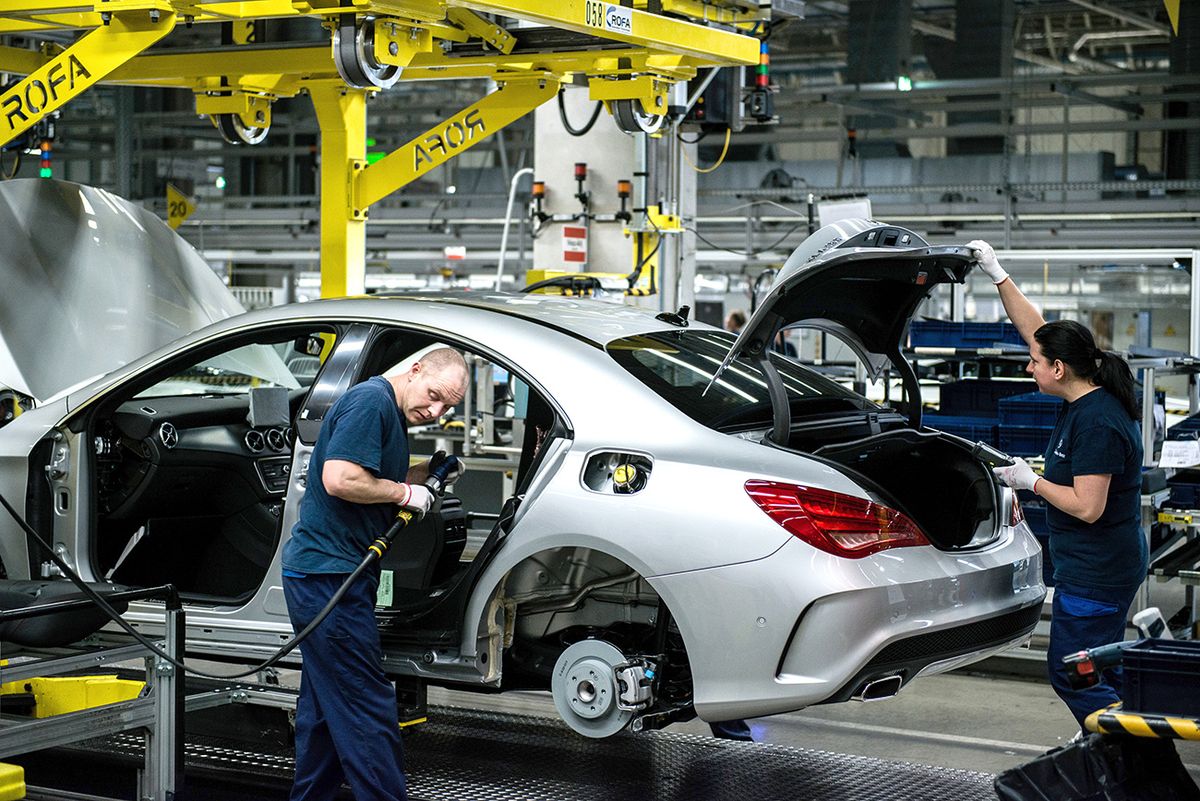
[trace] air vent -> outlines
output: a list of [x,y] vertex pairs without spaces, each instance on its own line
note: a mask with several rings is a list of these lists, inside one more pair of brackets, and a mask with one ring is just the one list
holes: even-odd
[[173,424],[169,422],[163,422],[158,429],[158,434],[160,441],[165,448],[169,450],[174,448],[178,445],[179,437],[177,430]]
[[272,428],[267,430],[265,437],[267,445],[274,451],[281,451],[285,449],[287,444],[287,440],[283,430],[276,428]]
[[259,453],[263,451],[266,445],[264,437],[262,433],[256,430],[249,430],[244,437],[244,445],[253,453]]

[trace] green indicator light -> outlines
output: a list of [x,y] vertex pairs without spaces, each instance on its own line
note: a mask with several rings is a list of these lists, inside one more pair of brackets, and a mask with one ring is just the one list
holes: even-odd
[[53,175],[52,168],[48,167],[41,167],[39,173],[41,178],[51,178]]
[[384,158],[387,154],[383,152],[367,152],[367,160],[369,166]]
[[910,77],[905,75],[899,75],[896,80],[896,86],[899,91],[904,92],[912,91],[912,81]]
[[372,147],[376,145],[376,139],[371,137],[366,138],[366,147]]

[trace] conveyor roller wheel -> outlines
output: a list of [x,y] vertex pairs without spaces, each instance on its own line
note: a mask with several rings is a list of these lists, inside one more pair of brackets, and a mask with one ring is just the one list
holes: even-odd
[[334,62],[339,74],[348,85],[362,89],[386,89],[395,84],[400,77],[402,70],[400,66],[380,64],[375,58],[374,17],[366,16],[359,18],[352,14],[342,14],[334,32],[332,41]]
[[266,137],[270,126],[258,127],[247,127],[238,114],[229,113],[212,115],[213,122],[223,138],[227,143],[235,145],[243,144],[256,145],[262,142]]
[[657,132],[662,126],[666,117],[662,115],[649,114],[645,111],[640,100],[626,99],[612,101],[612,108],[613,116],[618,128],[623,132],[631,134],[641,133],[652,134]]

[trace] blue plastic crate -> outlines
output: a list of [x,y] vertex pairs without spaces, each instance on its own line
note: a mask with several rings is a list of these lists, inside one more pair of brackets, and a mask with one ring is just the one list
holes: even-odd
[[941,385],[939,389],[939,411],[943,414],[960,416],[964,415],[995,418],[999,402],[1003,397],[1036,391],[1036,383],[1032,381],[1020,381],[981,379],[965,379]]
[[1002,451],[1015,456],[1039,456],[1044,454],[1054,426],[1011,426],[999,425],[998,430],[998,446]]
[[1166,439],[1172,441],[1194,439],[1200,438],[1200,414],[1196,414],[1188,417],[1176,423],[1169,428],[1166,433]]
[[1006,322],[996,322],[992,323],[931,320],[925,321],[913,321],[910,326],[909,335],[910,347],[991,348],[999,343],[1021,345],[1025,344],[1015,326]]
[[1192,640],[1144,639],[1126,648],[1122,655],[1123,675],[1121,685],[1121,697],[1124,709],[1143,713],[1193,717],[1200,716],[1200,642]]
[[1053,427],[1056,423],[1063,406],[1062,399],[1035,392],[1001,398],[998,402],[999,422],[1001,426]]
[[996,445],[996,427],[998,421],[994,418],[949,415],[937,413],[925,413],[922,418],[924,426],[929,427],[973,441],[982,441],[992,445]]
[[1200,479],[1194,478],[1188,478],[1177,475],[1168,480],[1168,486],[1170,490],[1169,507],[1177,509],[1200,509]]

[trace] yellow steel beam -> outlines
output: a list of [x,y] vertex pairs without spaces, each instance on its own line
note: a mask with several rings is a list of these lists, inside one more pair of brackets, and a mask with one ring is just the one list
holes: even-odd
[[364,209],[374,203],[487,138],[496,131],[521,117],[555,95],[559,87],[558,81],[542,78],[537,80],[511,81],[437,126],[412,140],[357,174],[354,195],[356,208]]
[[759,58],[759,42],[751,37],[597,0],[493,0],[486,2],[471,0],[447,0],[448,5],[469,8],[483,12],[498,13],[561,28],[668,52],[709,58],[725,64],[757,65]]
[[4,46],[0,46],[0,70],[23,75],[28,75],[43,66],[51,59],[40,51]]
[[481,17],[474,12],[467,9],[449,9],[448,14],[450,21],[464,30],[467,34],[478,37],[500,52],[506,54],[510,54],[517,41],[515,37],[502,27]]
[[337,76],[328,45],[297,47],[268,47],[246,46],[216,50],[175,54],[166,53],[144,55],[114,70],[108,80],[114,83],[144,85],[150,84],[169,85],[191,88],[202,84],[203,76],[224,76],[229,78],[276,73],[292,76],[298,81],[311,77],[330,78]]
[[[286,80],[269,87],[264,80],[243,80],[244,76],[266,75],[275,71],[297,86],[317,81],[339,80],[328,46],[253,46],[177,54],[167,53],[142,55],[114,70],[106,79],[107,83],[168,86],[187,88],[210,88],[203,76],[219,76],[246,89],[266,90],[281,97],[295,93]],[[402,80],[454,80],[490,78],[500,81],[526,74],[548,74],[560,77],[573,73],[613,75],[617,74],[650,73],[684,81],[694,76],[697,68],[713,62],[699,58],[649,53],[643,48],[506,55],[449,56],[436,47],[430,52],[417,52],[402,73]],[[0,69],[24,74],[31,65],[41,65],[47,58],[31,51],[0,48]],[[618,68],[620,60],[628,61],[630,68]]]
[[175,16],[170,13],[149,14],[138,12],[127,14],[113,14],[108,25],[91,31],[0,96],[0,143],[6,143],[22,133],[109,74],[112,70],[166,35],[174,26]]
[[366,91],[325,84],[310,86],[310,94],[317,117],[321,135],[321,296],[328,297],[362,294],[365,288],[365,240],[366,206],[354,204],[353,196],[355,176],[366,167]]

